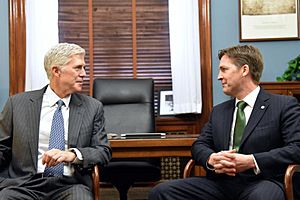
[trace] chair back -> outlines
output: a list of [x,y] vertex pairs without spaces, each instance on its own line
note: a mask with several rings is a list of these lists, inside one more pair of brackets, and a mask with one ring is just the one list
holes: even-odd
[[93,91],[93,97],[97,99],[103,103],[104,109],[105,125],[105,129],[107,133],[132,133],[155,132],[154,100],[154,83],[152,79],[102,79],[98,78],[94,80]]

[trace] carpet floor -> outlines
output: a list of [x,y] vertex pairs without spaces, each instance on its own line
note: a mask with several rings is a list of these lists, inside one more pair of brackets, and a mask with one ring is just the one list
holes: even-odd
[[[151,188],[152,187],[131,187],[128,193],[128,200],[147,200],[148,198],[148,193]],[[100,194],[101,200],[119,200],[119,196],[118,191],[114,188],[101,188],[100,190]]]

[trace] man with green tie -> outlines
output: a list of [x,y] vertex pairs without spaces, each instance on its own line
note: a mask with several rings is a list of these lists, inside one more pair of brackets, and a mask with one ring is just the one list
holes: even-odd
[[260,88],[259,82],[263,69],[263,59],[259,50],[251,45],[240,45],[220,50],[218,55],[220,60],[218,79],[221,83],[224,93],[233,98],[214,107],[208,122],[203,128],[199,137],[192,146],[192,158],[206,169],[207,177],[194,177],[166,182],[155,187],[149,194],[149,200],[267,200],[285,200],[285,195],[283,185],[283,177],[288,165],[294,163],[300,163],[300,107],[296,98],[289,96],[271,94]]

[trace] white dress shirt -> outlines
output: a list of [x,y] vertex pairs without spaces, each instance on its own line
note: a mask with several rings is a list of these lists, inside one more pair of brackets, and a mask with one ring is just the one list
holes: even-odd
[[[39,133],[38,154],[38,166],[37,173],[43,173],[46,166],[42,164],[42,155],[47,151],[48,151],[49,140],[52,122],[52,120],[54,113],[58,106],[56,102],[61,99],[64,103],[65,104],[61,107],[64,120],[65,140],[65,147],[66,151],[68,148],[67,143],[68,145],[68,135],[69,113],[69,105],[71,97],[71,95],[68,96],[62,99],[55,94],[52,89],[48,86],[43,96],[41,112],[40,121]],[[74,168],[70,165],[72,164],[65,164],[64,167],[64,175],[69,176],[71,176],[74,172]],[[77,149],[74,149],[78,158],[79,156],[79,160],[81,155],[80,153]],[[80,156],[77,155],[79,152]]]

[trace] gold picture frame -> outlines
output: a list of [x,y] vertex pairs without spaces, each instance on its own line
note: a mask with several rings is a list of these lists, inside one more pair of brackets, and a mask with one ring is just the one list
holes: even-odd
[[256,41],[279,40],[295,40],[299,39],[299,0],[259,0],[239,0],[239,11],[240,33],[240,41]]

